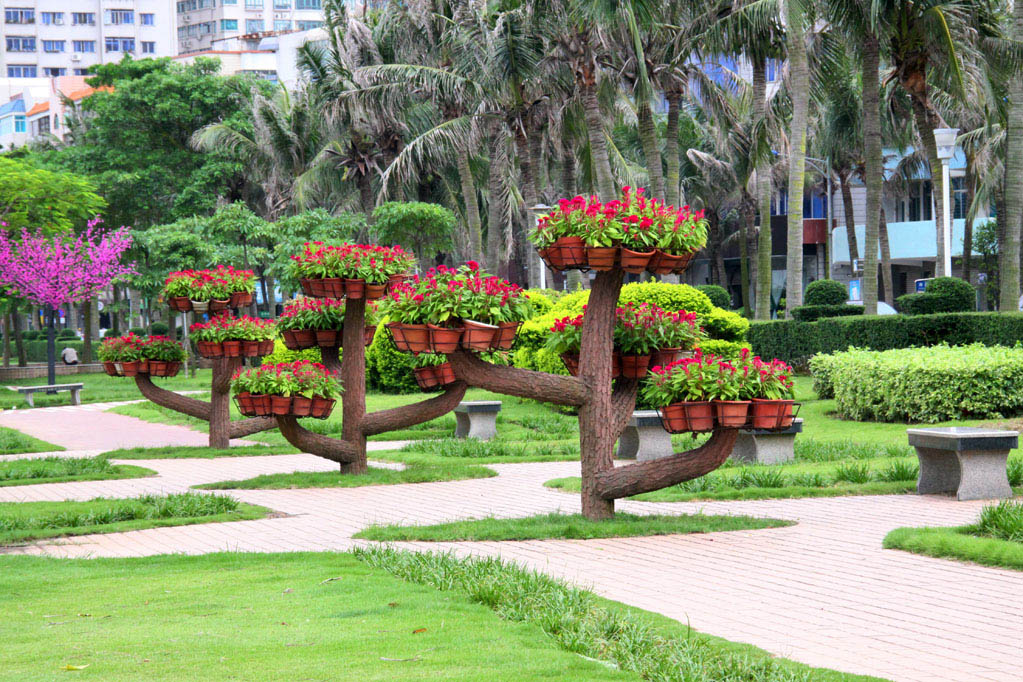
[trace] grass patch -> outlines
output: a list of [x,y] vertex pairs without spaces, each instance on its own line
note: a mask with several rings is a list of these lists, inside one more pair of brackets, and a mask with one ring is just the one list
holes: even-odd
[[118,532],[156,527],[261,518],[268,513],[267,509],[242,503],[225,496],[194,493],[183,493],[163,496],[146,495],[124,499],[98,498],[87,501],[0,503],[0,545],[52,537]]
[[0,487],[60,482],[133,478],[156,475],[156,471],[136,466],[111,464],[103,455],[91,458],[77,457],[73,458],[52,456],[43,458],[30,458],[4,461],[0,462]]
[[501,519],[488,518],[419,526],[411,525],[373,525],[359,532],[354,537],[362,539],[381,541],[489,541],[551,539],[585,539],[716,532],[781,527],[793,524],[787,521],[739,516],[675,515],[653,515],[643,516],[619,513],[611,520],[593,521],[579,514],[571,515],[553,513],[522,518]]
[[493,477],[497,475],[493,470],[480,466],[444,466],[414,465],[401,470],[370,467],[368,473],[356,476],[337,472],[297,472],[265,475],[243,480],[217,482],[193,486],[198,489],[220,490],[237,489],[288,489],[311,488],[339,488],[448,481]]
[[[405,581],[464,596],[495,611],[503,620],[538,627],[556,646],[584,657],[598,659],[627,675],[667,682],[714,682],[726,680],[757,682],[792,682],[813,680],[831,682],[874,679],[807,666],[777,657],[757,648],[702,635],[675,621],[606,600],[553,579],[492,558],[457,559],[445,554],[403,552],[385,548],[358,549],[353,554],[369,565],[383,569]],[[520,679],[536,679],[523,674]]]
[[578,442],[560,444],[547,442],[533,444],[513,442],[496,439],[489,441],[484,441],[473,438],[458,439],[453,437],[444,439],[415,441],[402,447],[400,452],[425,453],[448,458],[493,458],[501,460],[527,461],[533,457],[543,460],[566,459],[577,459],[579,455]]
[[139,447],[113,450],[103,453],[103,457],[118,460],[175,459],[184,458],[197,458],[206,459],[226,457],[240,457],[294,454],[300,452],[290,445],[273,447],[263,446],[238,446],[225,449],[215,449],[204,446],[170,446],[151,448]]
[[[686,491],[679,486],[674,486],[631,497],[629,499],[651,502],[682,502],[702,500],[749,500],[868,495],[882,495],[907,493],[915,490],[915,482],[874,482],[865,484],[838,484],[825,487],[788,485],[781,487],[760,487],[711,489],[695,492]],[[570,493],[579,493],[581,480],[577,477],[556,478],[545,482],[544,486]]]
[[956,559],[1017,570],[1023,570],[1023,503],[1007,500],[983,509],[976,524],[966,526],[946,528],[899,528],[889,533],[884,540],[884,548],[898,549],[934,557]]
[[[82,403],[127,401],[142,399],[134,380],[127,378],[111,377],[103,373],[58,377],[58,383],[83,383],[83,388],[80,394]],[[199,370],[195,378],[186,377],[184,372],[173,378],[154,378],[154,382],[171,391],[210,390],[211,370]],[[0,409],[30,409],[21,394],[0,387]],[[35,407],[41,407],[70,404],[70,394],[66,392],[50,395],[39,393],[34,394]],[[12,384],[22,386],[38,386],[47,384],[46,377],[13,380]]]
[[63,451],[65,448],[33,437],[11,428],[5,427],[0,427],[0,455]]

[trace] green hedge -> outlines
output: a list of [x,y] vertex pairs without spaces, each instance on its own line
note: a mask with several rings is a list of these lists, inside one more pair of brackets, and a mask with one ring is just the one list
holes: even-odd
[[695,288],[707,295],[713,305],[718,308],[729,309],[732,307],[731,302],[731,296],[726,289],[718,285],[710,284],[705,285],[700,285]]
[[976,310],[976,293],[972,285],[962,279],[951,277],[939,277],[928,282],[924,293],[905,294],[896,299],[896,308],[905,314],[914,315],[933,314],[951,312],[970,312]]
[[856,315],[863,315],[865,310],[864,306],[844,304],[834,305],[806,305],[793,308],[792,314],[795,319],[801,321],[813,321],[824,318],[849,316]]
[[946,313],[933,315],[908,316],[904,315],[874,316],[860,316],[822,319],[815,322],[804,322],[792,320],[753,323],[749,328],[748,337],[754,353],[766,358],[780,358],[791,364],[803,365],[813,355],[845,350],[852,346],[874,350],[884,350],[940,344],[961,345],[976,343],[991,346],[1012,346],[1023,339],[1023,313]]
[[928,348],[909,348],[883,351],[851,350],[834,354],[827,368],[838,411],[843,417],[859,421],[907,422],[937,422],[968,418],[1002,418],[1023,413],[1023,348],[1008,348],[975,344],[961,347],[939,346]]
[[821,279],[810,283],[807,287],[804,293],[804,301],[806,305],[814,306],[823,305],[839,305],[844,304],[847,300],[847,294],[845,285],[835,280],[827,279]]
[[[28,362],[47,362],[47,342],[44,338],[40,340],[26,341],[24,343]],[[55,348],[58,364],[60,361],[60,353],[64,348],[69,347],[77,351],[79,355],[79,361],[82,362],[82,355],[84,346],[84,342],[80,340],[55,340]],[[93,342],[93,355],[94,361],[100,345],[98,342]],[[12,343],[12,355],[14,352],[14,348]]]

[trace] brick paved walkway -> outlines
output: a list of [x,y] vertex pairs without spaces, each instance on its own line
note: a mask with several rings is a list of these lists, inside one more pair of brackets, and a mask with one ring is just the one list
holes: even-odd
[[[607,597],[667,615],[701,631],[752,644],[810,664],[900,680],[1019,680],[1019,644],[1023,629],[1023,573],[952,562],[881,549],[881,540],[890,529],[910,525],[958,525],[973,520],[983,503],[959,503],[943,497],[894,496],[672,504],[624,502],[619,509],[640,513],[738,513],[796,520],[798,525],[779,529],[698,535],[580,541],[541,541],[494,543],[402,543],[406,547],[498,555],[567,579]],[[5,551],[68,557],[148,555],[167,552],[343,550],[361,543],[350,536],[370,523],[427,523],[481,516],[520,516],[546,511],[578,511],[577,497],[541,487],[545,479],[578,474],[578,463],[497,464],[498,478],[363,488],[232,492],[239,499],[284,513],[280,518],[88,536]],[[308,454],[207,460],[132,460],[161,474],[148,479],[54,484],[0,489],[0,500],[85,499],[97,495],[130,495],[145,491],[179,491],[191,484],[293,470],[324,470],[333,466]],[[64,444],[62,439],[46,433],[47,440]]]

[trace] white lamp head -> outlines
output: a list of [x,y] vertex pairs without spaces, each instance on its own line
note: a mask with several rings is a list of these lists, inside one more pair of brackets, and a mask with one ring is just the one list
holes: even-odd
[[936,128],[933,132],[937,150],[937,156],[942,160],[946,160],[951,159],[954,154],[955,148],[955,144],[958,133],[958,128]]

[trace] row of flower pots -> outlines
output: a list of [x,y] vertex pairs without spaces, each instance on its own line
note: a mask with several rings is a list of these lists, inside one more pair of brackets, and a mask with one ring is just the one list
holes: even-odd
[[681,255],[670,254],[658,248],[645,251],[637,251],[621,246],[599,247],[587,246],[582,238],[570,236],[558,238],[551,246],[537,250],[539,255],[552,270],[562,271],[576,269],[587,269],[597,271],[608,271],[617,266],[629,273],[638,274],[644,272],[660,275],[679,274],[685,271],[695,254],[691,252]]
[[236,309],[251,305],[253,298],[253,294],[249,292],[233,292],[228,299],[203,301],[193,300],[186,296],[175,296],[167,299],[167,303],[170,308],[179,312],[212,313],[218,313],[232,308]]
[[182,363],[177,361],[167,361],[145,359],[136,361],[116,362],[103,362],[104,371],[108,376],[125,377],[133,377],[139,374],[146,374],[157,377],[172,377],[177,375],[180,370]]
[[[649,368],[661,365],[667,365],[681,358],[691,356],[691,352],[678,348],[664,348],[650,354],[638,355],[623,354],[616,352],[612,354],[612,378],[641,379],[647,375]],[[579,353],[564,353],[560,356],[566,368],[572,376],[578,376],[579,370]]]
[[199,355],[206,358],[233,357],[256,357],[269,355],[273,353],[274,343],[272,339],[259,341],[243,340],[226,340],[221,342],[203,341],[196,341],[196,349]]
[[493,325],[471,320],[463,320],[458,327],[447,327],[430,324],[416,324],[393,322],[385,325],[390,332],[399,351],[418,353],[426,352],[443,354],[455,352],[460,349],[478,351],[509,350],[513,345],[516,333],[522,322],[503,322]]
[[245,416],[282,416],[311,417],[325,419],[329,417],[333,410],[336,403],[335,399],[316,396],[312,397],[298,396],[286,396],[266,394],[255,394],[248,392],[237,393],[235,399],[240,413]]
[[384,297],[388,286],[395,282],[403,281],[406,277],[405,275],[392,275],[386,283],[371,282],[361,279],[321,278],[323,279],[303,278],[300,282],[303,292],[308,296],[318,298],[340,298],[377,300]]
[[798,411],[798,404],[794,400],[782,399],[754,399],[749,401],[684,401],[661,408],[659,412],[665,430],[671,433],[706,432],[718,427],[725,428],[739,428],[769,430],[785,429],[791,426]]
[[[282,339],[286,347],[290,350],[298,350],[316,347],[326,348],[342,345],[343,330],[325,329],[288,329],[281,332]],[[364,329],[364,343],[367,347],[372,343],[377,327],[368,325]]]
[[421,389],[427,390],[441,386],[446,386],[458,380],[449,362],[444,362],[437,365],[418,367],[413,370],[417,383]]

